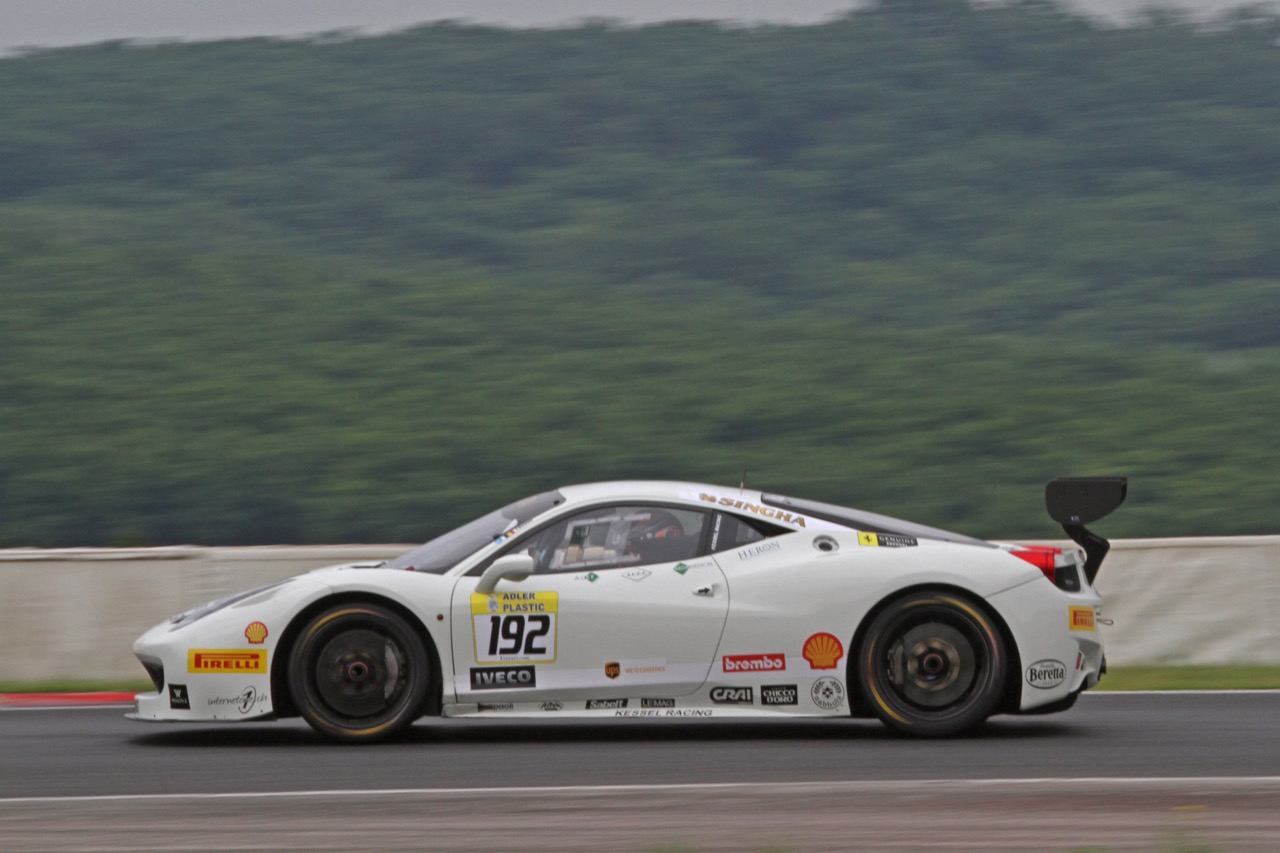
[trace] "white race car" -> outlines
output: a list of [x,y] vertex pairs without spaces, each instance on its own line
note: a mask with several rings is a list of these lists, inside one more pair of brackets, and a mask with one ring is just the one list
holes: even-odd
[[521,500],[457,528],[389,562],[325,568],[197,607],[152,628],[133,645],[156,690],[136,696],[136,720],[242,721],[301,716],[326,737],[356,742],[385,738],[425,715],[493,717],[877,717],[896,732],[944,737],[972,730],[993,714],[1064,711],[1106,671],[1093,581],[1109,545],[1083,526],[1113,511],[1126,497],[1124,477],[1055,479],[1045,490],[1049,512],[1084,550],[998,544],[854,509],[736,488],[669,482],[614,482],[566,487]]

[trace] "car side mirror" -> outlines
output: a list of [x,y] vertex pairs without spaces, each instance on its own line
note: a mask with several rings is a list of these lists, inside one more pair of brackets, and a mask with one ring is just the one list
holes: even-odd
[[521,582],[527,579],[534,569],[534,558],[528,554],[520,553],[506,555],[495,560],[483,573],[476,587],[476,593],[488,594],[492,592],[499,580],[505,579],[515,582]]

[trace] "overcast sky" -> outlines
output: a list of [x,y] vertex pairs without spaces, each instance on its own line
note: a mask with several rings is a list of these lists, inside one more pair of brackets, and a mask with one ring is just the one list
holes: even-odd
[[[459,19],[514,26],[566,25],[585,17],[605,17],[636,23],[689,18],[801,24],[818,23],[847,11],[865,0],[0,0],[0,53],[27,46],[55,47],[117,39],[219,39],[267,35],[298,35],[352,28],[372,33],[398,29],[433,20]],[[1062,0],[1072,6],[1111,16],[1158,3],[1210,11],[1245,4],[1246,0]]]

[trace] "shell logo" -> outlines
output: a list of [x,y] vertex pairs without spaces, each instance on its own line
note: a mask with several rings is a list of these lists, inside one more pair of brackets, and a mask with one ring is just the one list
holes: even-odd
[[805,660],[809,662],[811,669],[835,669],[838,661],[843,657],[844,653],[843,645],[838,638],[829,633],[821,632],[810,636],[805,642],[802,649],[802,654]]
[[268,635],[268,629],[266,625],[259,621],[254,621],[247,626],[244,632],[246,639],[252,644],[262,644]]

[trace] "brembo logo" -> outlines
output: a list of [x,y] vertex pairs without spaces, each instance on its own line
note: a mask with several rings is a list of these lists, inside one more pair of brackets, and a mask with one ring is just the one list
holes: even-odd
[[500,667],[470,668],[470,681],[472,690],[504,689],[519,688],[531,688],[536,687],[535,666],[508,666]]
[[207,649],[188,649],[188,673],[265,673],[267,669],[267,652],[263,650]]
[[727,655],[723,656],[722,661],[723,671],[727,673],[746,672],[762,672],[781,671],[786,669],[785,654]]

